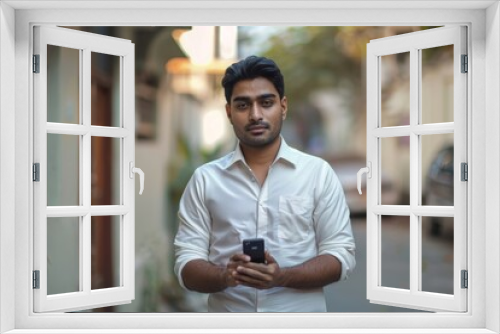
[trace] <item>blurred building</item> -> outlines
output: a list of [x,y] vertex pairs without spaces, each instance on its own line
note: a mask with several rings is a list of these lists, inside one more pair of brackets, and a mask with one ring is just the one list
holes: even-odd
[[[136,83],[136,93],[138,100],[136,106],[138,114],[153,112],[157,115],[137,120],[138,140],[136,146],[136,162],[150,178],[143,196],[136,196],[136,236],[137,294],[136,301],[131,305],[119,307],[118,311],[192,311],[202,307],[203,295],[186,296],[173,274],[173,264],[174,258],[173,239],[177,230],[177,205],[183,190],[195,168],[208,160],[212,152],[216,155],[233,145],[231,128],[225,114],[225,105],[220,88],[220,80],[226,67],[236,60],[237,27],[198,27],[171,28],[161,34],[163,41],[152,41],[143,61],[145,77],[154,78],[151,86],[148,79]],[[170,48],[183,51],[176,55],[165,50]]]
[[[203,301],[201,296],[189,297],[182,292],[173,273],[173,238],[177,228],[177,202],[194,168],[210,158],[221,154],[233,145],[231,128],[225,114],[225,103],[220,86],[220,80],[226,67],[236,60],[237,40],[237,27],[199,27],[73,27],[69,28],[131,40],[135,44],[136,112],[136,165],[145,172],[146,180],[144,195],[136,195],[136,298],[131,304],[96,310],[94,311],[146,312],[195,311]],[[92,125],[112,126],[119,121],[119,58],[112,56],[94,53],[92,57]],[[92,289],[117,286],[119,282],[119,227],[111,216],[92,218]],[[119,166],[120,144],[106,138],[95,137],[92,141],[92,205],[114,204],[119,196],[120,190],[116,171]],[[78,51],[74,54],[69,50],[57,48],[48,54],[49,69],[53,74],[49,82],[49,102],[56,119],[47,121],[79,122],[78,117],[69,119],[65,116],[70,105],[77,106],[79,97],[66,89],[62,79],[68,76],[69,69],[78,68]],[[65,181],[49,186],[48,198],[60,203],[57,199],[78,197],[78,184],[72,182],[74,175],[64,171],[78,171],[78,157],[74,155],[74,146],[64,141],[57,141],[49,135],[49,159],[52,163],[49,175],[70,174],[56,179]],[[69,273],[63,265],[70,263],[75,254],[60,253],[57,249],[75,249],[63,244],[75,241],[67,236],[70,232],[54,226],[49,243],[49,292],[61,293],[61,272]],[[78,282],[78,269],[68,274],[76,277],[74,281]],[[63,254],[67,260],[52,258]],[[71,77],[78,81],[78,72]]]

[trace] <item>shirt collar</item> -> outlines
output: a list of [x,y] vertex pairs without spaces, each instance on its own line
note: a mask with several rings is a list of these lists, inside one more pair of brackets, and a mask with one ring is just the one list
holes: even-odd
[[[295,167],[297,163],[297,156],[293,149],[287,144],[281,135],[281,142],[279,150],[277,155],[273,164],[279,161],[283,161],[289,163],[293,167]],[[246,164],[244,156],[240,146],[239,140],[238,142],[232,156],[229,160],[225,168],[227,169],[236,163],[241,161],[242,163]]]

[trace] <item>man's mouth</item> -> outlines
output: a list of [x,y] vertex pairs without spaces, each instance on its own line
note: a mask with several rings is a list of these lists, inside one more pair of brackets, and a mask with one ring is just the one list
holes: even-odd
[[268,127],[265,125],[250,125],[252,126],[247,126],[247,131],[254,135],[259,135],[263,133]]
[[261,124],[256,124],[248,125],[246,126],[246,130],[251,132],[256,131],[262,131],[268,128],[269,126],[267,124],[259,123]]

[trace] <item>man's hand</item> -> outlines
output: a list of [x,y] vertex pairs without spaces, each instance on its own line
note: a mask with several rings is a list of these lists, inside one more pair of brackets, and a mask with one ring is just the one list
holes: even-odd
[[244,254],[234,254],[230,259],[228,263],[227,262],[226,270],[224,274],[225,276],[225,280],[227,287],[233,287],[238,285],[239,284],[236,279],[237,268],[240,266],[244,266],[248,263],[250,263],[250,259],[251,260],[249,256]]
[[251,261],[247,255],[248,260],[241,258],[243,261],[238,264],[232,272],[233,278],[236,285],[242,285],[260,289],[268,289],[274,287],[279,286],[281,282],[282,272],[279,265],[273,257],[266,251],[265,253],[265,257],[267,264],[249,262]]

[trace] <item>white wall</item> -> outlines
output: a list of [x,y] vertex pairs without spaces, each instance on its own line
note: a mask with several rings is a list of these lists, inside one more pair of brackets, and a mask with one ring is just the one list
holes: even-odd
[[[485,144],[485,165],[479,163],[475,162],[474,168],[479,168],[485,166],[486,183],[486,200],[485,206],[487,223],[486,224],[486,242],[493,251],[485,256],[492,256],[496,261],[500,261],[500,248],[497,241],[500,231],[499,227],[500,217],[500,174],[499,170],[500,158],[500,140],[499,129],[500,119],[499,115],[500,103],[499,87],[500,75],[500,66],[499,62],[500,52],[500,5],[496,3],[487,9],[486,16],[486,68],[487,72],[495,73],[494,75],[486,76],[486,122],[485,126],[487,142]],[[500,274],[498,265],[492,267],[486,266],[486,297],[487,305],[493,305],[495,306],[486,308],[486,327],[496,332],[500,332],[500,324],[498,314],[500,313],[499,304],[491,301],[498,301],[500,297]]]
[[15,11],[9,6],[4,3],[0,2],[0,103],[0,272],[2,272],[0,279],[0,333],[14,328],[14,289],[15,283],[14,278],[14,237],[15,207],[14,203],[15,187],[14,177],[15,167],[15,148],[13,144],[15,135],[14,128],[14,106],[15,86],[13,82],[15,65]]
[[[141,12],[135,10],[130,13],[124,13],[117,11],[99,11],[91,12],[82,10],[72,12],[58,11],[48,11],[43,14],[27,12],[23,18],[22,14],[16,17],[18,24],[16,33],[18,37],[17,50],[18,65],[16,69],[18,86],[16,104],[16,146],[18,150],[15,155],[18,161],[16,165],[18,177],[16,177],[17,184],[16,219],[17,233],[16,238],[20,241],[16,250],[16,255],[18,266],[17,275],[28,280],[30,267],[25,261],[30,258],[28,246],[29,208],[30,202],[27,196],[29,180],[25,175],[29,175],[28,153],[29,149],[29,121],[28,114],[29,108],[27,99],[28,85],[28,41],[29,37],[27,21],[32,17],[37,22],[57,22],[77,20],[98,20],[105,16],[111,22],[143,22],[147,20],[152,23],[165,21],[176,22],[188,22],[184,15],[179,15],[177,11],[159,11],[145,18]],[[18,305],[16,325],[20,328],[33,328],[39,326],[66,328],[77,327],[82,327],[106,328],[110,326],[117,326],[118,321],[121,328],[135,328],[138,323],[137,317],[128,315],[121,317],[115,317],[113,323],[109,322],[107,317],[83,318],[62,317],[56,314],[45,317],[28,317],[27,311],[32,291],[22,279],[17,284]],[[170,317],[167,325],[164,318],[158,317],[151,317],[146,319],[151,326],[178,328],[187,324],[193,328],[222,328],[237,328],[241,326],[256,327],[255,318],[241,316],[225,317],[222,324],[220,317],[179,317]],[[316,328],[330,328],[335,325],[339,328],[345,328],[352,325],[354,318],[359,328],[376,327],[385,328],[404,325],[403,321],[407,321],[408,317],[382,316],[368,317],[361,314],[354,317],[315,317],[314,324]],[[348,15],[342,10],[313,12],[314,16],[308,21],[295,11],[283,10],[277,18],[276,11],[259,11],[259,22],[271,22],[282,23],[297,22],[305,24],[314,20],[318,24],[330,22],[337,22],[341,24],[345,21],[354,22],[353,15]],[[488,125],[489,130],[498,129],[498,97],[499,80],[498,71],[498,50],[492,55],[488,55],[488,62],[497,73],[492,76],[489,66],[485,76],[485,68],[474,68],[474,84],[483,89],[484,82],[480,78],[490,77],[496,91],[490,91],[488,98],[496,97],[492,104],[488,102],[489,114],[497,120],[494,124]],[[218,9],[208,12],[204,10],[202,14],[189,12],[189,20],[196,22],[229,22],[240,21],[247,24],[248,18],[256,17],[256,11],[238,11],[230,12]],[[494,306],[488,312],[491,318],[488,323],[490,328],[498,328],[498,272],[494,272],[494,277],[488,277],[488,286],[488,306]],[[259,327],[275,328],[286,321],[288,325],[298,328],[304,328],[304,317],[275,316],[259,319]],[[488,153],[494,154],[497,159],[493,162],[498,162],[498,155],[499,139],[496,135],[492,143],[484,143],[479,146],[474,144],[478,172],[471,171],[477,181],[484,172],[484,153],[482,149],[486,146],[497,151]],[[375,22],[374,16],[377,20],[394,22],[394,12],[388,13],[382,10],[372,10],[363,12],[355,17],[356,22]],[[478,120],[474,120],[473,133],[482,140],[485,126],[483,113],[485,102],[484,96],[475,95],[474,105],[481,114]],[[443,317],[439,316],[432,319],[426,318],[422,326],[429,326],[446,327],[450,325],[457,327],[469,323],[465,318],[451,317],[455,320],[453,324],[449,323],[450,314]],[[494,198],[488,201],[494,204],[493,211],[496,217],[488,216],[488,222],[495,218],[498,225],[499,180],[498,175],[498,163],[490,168],[495,174],[495,183],[487,188],[493,190]],[[6,275],[4,269],[13,270],[15,265],[8,259],[12,256],[13,247],[2,240],[2,247],[7,246],[7,251],[0,250],[1,268],[2,274]],[[485,306],[484,299],[475,298],[472,303],[474,311],[473,320],[476,328],[483,328],[483,322],[477,316],[483,314]],[[431,11],[419,12],[411,17],[421,17],[424,22],[442,22],[443,14],[439,9]],[[484,205],[474,205],[472,209],[476,211],[473,216],[475,224],[484,227]],[[498,8],[493,9],[494,15],[489,16],[488,24],[494,23],[496,41],[492,44],[498,49]],[[475,57],[473,62],[481,63],[485,56],[480,47],[482,40],[474,40]],[[10,296],[11,285],[6,284],[2,281],[2,305],[9,301],[13,303],[13,298],[4,299]],[[2,103],[6,103],[4,97],[11,98],[14,88],[6,87],[4,83],[0,88]],[[480,184],[474,187],[473,195],[477,195],[483,202],[485,185],[483,178]],[[483,255],[484,245],[475,242],[472,254],[475,259]],[[458,18],[447,12],[455,22],[468,22],[472,20],[469,14]],[[498,246],[489,248],[495,251],[487,255],[490,259],[492,255],[496,260],[494,266],[498,269]],[[473,17],[474,33],[484,29],[484,24],[479,24],[477,19]],[[483,274],[484,262],[475,261],[473,266],[479,273]],[[5,66],[14,67],[14,62],[1,58],[2,71]],[[0,131],[1,154],[10,154],[2,150],[5,146],[3,139],[7,137]],[[475,291],[473,296],[484,296],[478,291],[484,287],[474,283]],[[2,234],[10,229],[5,228],[6,222],[3,218],[1,222]],[[397,17],[402,22],[409,22],[406,15],[401,15]],[[10,314],[5,306],[0,310],[2,316]],[[484,23],[482,11],[476,11],[481,23]],[[473,276],[472,280],[484,282],[484,277]],[[4,167],[0,168],[0,177],[5,178]],[[477,230],[476,226],[473,234],[483,233],[484,229]],[[498,227],[494,227],[495,236],[498,241]],[[419,321],[421,318],[417,316],[411,319]],[[2,53],[6,50],[2,41]],[[15,75],[8,75],[7,78],[13,79]],[[2,118],[5,110],[1,108],[1,112]],[[2,72],[2,77],[10,71]],[[12,125],[13,121],[9,119],[8,124]],[[494,291],[494,295],[490,295],[490,290]],[[13,56],[13,52],[8,51],[9,55]],[[332,318],[336,324],[332,326]],[[1,204],[5,205],[3,197]],[[14,233],[8,233],[11,238]],[[4,89],[10,94],[5,94]],[[476,242],[478,237],[473,237]],[[140,318],[143,322],[146,318]],[[12,305],[7,306],[11,309]],[[27,332],[32,330],[20,331]]]

